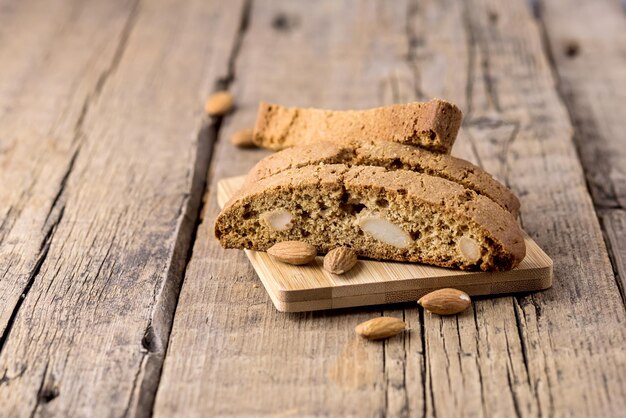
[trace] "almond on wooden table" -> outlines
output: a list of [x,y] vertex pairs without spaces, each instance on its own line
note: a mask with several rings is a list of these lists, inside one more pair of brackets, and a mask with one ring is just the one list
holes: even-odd
[[253,136],[253,128],[243,128],[233,133],[231,137],[231,143],[236,146],[241,147],[254,147],[255,145],[253,141],[252,142]]
[[211,95],[208,99],[205,105],[205,112],[211,116],[220,116],[225,114],[231,111],[233,107],[234,101],[232,95],[227,91],[218,91]]
[[375,340],[385,339],[401,333],[407,329],[406,323],[399,318],[391,317],[377,317],[364,322],[355,327],[355,332],[366,339]]
[[328,252],[324,258],[324,268],[328,271],[334,274],[342,274],[353,268],[357,262],[357,255],[355,251],[348,247],[338,247]]
[[315,259],[317,252],[315,247],[307,243],[299,241],[283,241],[274,245],[267,250],[267,253],[275,259],[281,262],[289,264],[298,265],[307,264]]
[[439,315],[453,315],[462,312],[468,308],[471,303],[471,300],[468,294],[460,290],[449,288],[444,288],[428,293],[417,301],[425,309]]

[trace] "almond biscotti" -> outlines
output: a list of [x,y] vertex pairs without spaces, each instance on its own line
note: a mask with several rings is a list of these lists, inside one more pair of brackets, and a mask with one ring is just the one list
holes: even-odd
[[456,183],[442,178],[405,170],[389,171],[382,167],[329,164],[289,169],[259,180],[239,191],[226,205],[215,222],[215,233],[223,247],[230,248],[265,250],[280,241],[297,240],[308,242],[324,253],[338,246],[349,246],[361,256],[376,259],[418,262],[467,270],[508,270],[514,267],[525,257],[525,245],[521,231],[513,215],[490,199]]
[[344,143],[320,142],[288,149],[270,155],[259,162],[249,173],[246,180],[246,185],[288,169],[321,164],[333,164],[381,166],[390,170],[401,169],[419,172],[450,180],[491,199],[517,217],[520,203],[516,196],[507,188],[482,169],[467,161],[447,155],[434,153],[418,148],[390,142],[353,141]]
[[455,105],[443,100],[435,99],[428,102],[400,104],[365,110],[336,111],[302,108],[289,108],[274,104],[262,102],[259,108],[253,139],[256,145],[275,150],[322,141],[340,142],[354,140],[380,140],[418,146],[440,153],[449,153],[456,138],[462,119],[462,113]]

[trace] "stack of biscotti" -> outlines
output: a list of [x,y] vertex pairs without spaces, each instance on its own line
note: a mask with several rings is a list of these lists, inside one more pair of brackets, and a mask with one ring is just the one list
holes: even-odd
[[479,167],[449,155],[461,122],[461,113],[456,106],[442,100],[434,100],[427,103],[415,103],[361,111],[333,111],[310,109],[290,109],[275,105],[261,104],[254,135],[256,144],[272,149],[284,149],[263,159],[250,171],[243,187],[225,206],[215,222],[215,235],[226,248],[265,250],[278,242],[292,240],[305,241],[315,246],[321,254],[341,246],[351,247],[360,256],[374,259],[416,262],[468,270],[500,271],[514,268],[525,256],[524,238],[516,220],[520,204],[512,192]]

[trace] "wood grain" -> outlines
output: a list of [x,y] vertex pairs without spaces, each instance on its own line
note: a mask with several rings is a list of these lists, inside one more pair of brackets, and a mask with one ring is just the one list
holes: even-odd
[[626,230],[623,223],[626,217],[626,110],[623,105],[626,100],[626,38],[620,35],[626,32],[625,6],[616,1],[603,0],[590,3],[569,1],[547,1],[542,4],[540,16],[557,73],[559,90],[567,106],[576,129],[574,137],[592,196],[602,222],[608,247],[612,256],[613,265],[621,285],[622,297],[626,302]]
[[148,2],[5,2],[0,8],[0,161],[2,187],[0,191],[0,259],[1,263],[0,300],[0,416],[146,416],[150,414],[172,318],[208,164],[210,139],[202,129],[204,100],[219,78],[227,77],[230,56],[239,29],[242,3],[229,1],[229,7],[222,7],[220,2],[159,0]]
[[[600,232],[571,137],[572,129],[563,105],[556,92],[552,70],[542,48],[540,32],[527,4],[520,2],[481,1],[468,3],[467,7],[444,6],[424,3],[413,20],[415,31],[426,38],[416,52],[418,56],[436,48],[438,59],[421,61],[423,74],[450,73],[444,80],[458,78],[458,68],[466,65],[465,88],[454,87],[454,97],[468,113],[463,133],[470,141],[457,140],[460,146],[470,144],[469,150],[456,148],[463,155],[473,155],[482,166],[508,183],[521,196],[523,226],[554,261],[555,275],[553,288],[545,292],[514,299],[496,299],[475,304],[475,327],[446,327],[440,318],[434,318],[431,328],[426,317],[427,342],[441,342],[427,337],[430,330],[442,340],[440,348],[429,352],[429,362],[447,367],[433,367],[432,384],[436,413],[446,415],[454,414],[468,398],[482,398],[479,415],[506,415],[525,416],[558,414],[575,416],[616,415],[622,406],[616,399],[624,399],[624,353],[618,348],[626,336],[623,328],[624,314]],[[476,344],[476,362],[462,362],[446,347],[465,347]],[[450,386],[451,380],[465,376],[468,368],[477,369],[478,380],[465,379],[463,386]],[[437,85],[434,77],[422,80],[425,86]],[[592,354],[600,351],[608,355],[601,359]],[[443,23],[449,30],[437,30]],[[437,48],[442,43],[450,49]],[[601,307],[594,300],[603,300]]]
[[[543,49],[539,28],[525,1],[494,1],[320,2],[315,10],[303,2],[280,2],[252,6],[250,21],[235,67],[232,90],[241,106],[224,127],[210,176],[210,191],[178,306],[155,408],[155,416],[523,416],[550,415],[577,416],[616,416],[623,410],[625,395],[624,312],[596,217],[572,139],[572,128]],[[357,308],[334,313],[277,314],[241,253],[222,250],[212,238],[212,222],[217,212],[215,186],[219,178],[241,174],[266,153],[257,151],[236,152],[225,140],[233,130],[252,125],[257,102],[261,99],[291,105],[342,108],[362,108],[429,97],[438,96],[456,101],[466,112],[466,122],[453,153],[477,162],[507,183],[521,196],[523,226],[555,261],[555,288],[536,295],[479,300],[468,313],[452,319],[426,315],[413,308],[383,311],[406,320],[414,331],[379,345],[355,341],[351,329],[360,321],[381,313]]]
[[[79,149],[83,134],[84,113],[92,101],[97,98],[106,75],[115,64],[119,46],[123,41],[132,13],[133,5],[125,1],[113,1],[83,9],[78,2],[64,2],[56,7],[45,1],[22,2],[14,1],[4,5],[0,12],[0,91],[0,202],[0,333],[0,349],[5,341],[15,308],[19,305],[21,294],[28,290],[47,251],[50,239],[62,213],[65,185]],[[99,18],[103,20],[101,25],[93,25]]]
[[[212,87],[231,88],[238,100],[237,112],[224,122],[209,177],[210,191],[186,276],[154,412],[158,416],[620,416],[626,408],[625,312],[616,281],[626,278],[623,152],[624,14],[617,1],[535,3],[536,21],[525,1],[338,1],[254,3],[249,15],[245,1],[4,1],[0,1],[0,340],[0,416],[150,416],[175,307],[210,151],[210,139],[221,126],[218,119],[203,128],[202,103]],[[555,288],[542,294],[477,300],[466,314],[445,320],[409,306],[303,314],[277,314],[242,253],[222,250],[212,238],[212,222],[217,212],[215,184],[219,178],[244,173],[265,152],[235,150],[226,140],[235,129],[252,125],[259,99],[291,105],[360,108],[433,97],[453,99],[466,111],[466,121],[453,153],[483,165],[521,195],[523,225],[555,260]],[[380,313],[405,319],[412,331],[383,343],[369,343],[353,336],[353,326]],[[587,187],[593,196],[613,262],[611,267]],[[550,47],[553,69],[543,48]]]

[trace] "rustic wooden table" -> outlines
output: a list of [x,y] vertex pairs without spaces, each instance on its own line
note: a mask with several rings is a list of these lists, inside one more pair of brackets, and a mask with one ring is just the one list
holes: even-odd
[[[0,0],[0,416],[311,417],[624,416],[626,408],[626,314],[623,294],[626,271],[626,15],[618,0],[578,1],[572,0],[370,1],[116,0]],[[212,223],[217,212],[215,185],[220,178],[243,173],[267,152],[235,149],[227,140],[234,130],[252,125],[259,99],[304,106],[362,108],[434,97],[450,98],[464,110],[466,118],[453,153],[476,162],[506,182],[522,198],[522,225],[554,260],[555,286],[546,292],[475,300],[469,312],[447,319],[419,311],[414,304],[302,314],[277,313],[242,252],[222,250],[212,236]],[[356,323],[383,314],[405,318],[412,331],[383,343],[364,343],[351,331]],[[224,119],[207,119],[203,113],[204,98],[218,88],[226,88],[236,96],[237,110]]]

